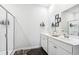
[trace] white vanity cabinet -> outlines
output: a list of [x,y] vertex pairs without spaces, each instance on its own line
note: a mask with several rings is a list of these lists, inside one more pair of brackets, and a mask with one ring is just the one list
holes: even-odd
[[47,43],[48,37],[46,35],[42,35],[42,33],[40,37],[41,39],[41,46],[47,53]]
[[70,41],[69,39],[64,39],[66,38],[61,39],[57,37],[52,36],[49,34],[44,33],[46,34],[41,34],[40,39],[41,37],[41,46],[48,54],[49,55],[79,55],[79,41],[77,42]]
[[70,55],[70,53],[63,48],[58,44],[56,44],[56,40],[55,42],[52,38],[49,38],[48,41],[48,54],[51,55]]

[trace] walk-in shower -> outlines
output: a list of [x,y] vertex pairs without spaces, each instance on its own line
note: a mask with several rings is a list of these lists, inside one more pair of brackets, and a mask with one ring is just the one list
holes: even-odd
[[6,55],[11,54],[14,48],[15,38],[15,17],[1,5],[0,6],[0,55]]

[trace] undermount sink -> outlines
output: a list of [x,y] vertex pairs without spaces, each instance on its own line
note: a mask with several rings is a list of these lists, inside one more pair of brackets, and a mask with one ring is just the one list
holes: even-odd
[[59,37],[59,35],[51,35],[55,37]]
[[55,37],[57,37],[61,36],[57,33],[56,32],[49,34],[53,36]]

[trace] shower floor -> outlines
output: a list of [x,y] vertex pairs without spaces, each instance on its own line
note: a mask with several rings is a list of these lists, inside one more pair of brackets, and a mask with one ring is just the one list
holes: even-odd
[[47,53],[42,49],[44,48],[34,48],[36,49],[32,49],[20,50],[15,52],[14,55],[47,55]]

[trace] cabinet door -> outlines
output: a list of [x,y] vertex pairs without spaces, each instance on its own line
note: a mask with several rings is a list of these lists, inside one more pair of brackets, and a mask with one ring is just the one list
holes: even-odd
[[48,54],[51,55],[56,55],[56,49],[55,44],[50,41],[48,41]]
[[56,55],[71,55],[69,52],[62,48],[56,45]]
[[44,42],[43,44],[44,39],[42,34],[40,38],[41,40],[41,46],[43,49],[44,46]]
[[47,52],[47,36],[41,35],[41,45],[43,49]]

